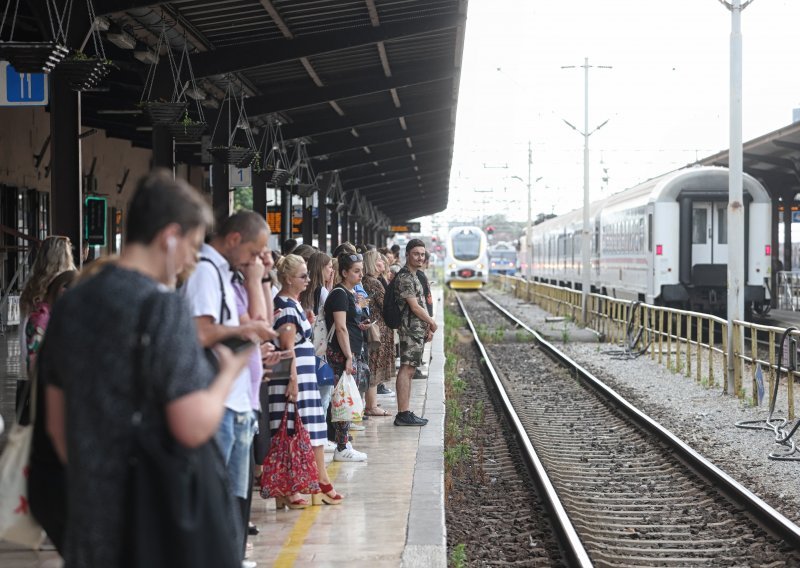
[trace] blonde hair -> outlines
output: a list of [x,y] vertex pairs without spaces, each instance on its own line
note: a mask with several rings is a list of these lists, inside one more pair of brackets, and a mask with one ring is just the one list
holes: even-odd
[[287,285],[290,276],[298,269],[305,265],[305,262],[301,256],[293,254],[289,254],[280,258],[276,265],[278,279],[283,286]]
[[377,278],[377,277],[381,275],[378,271],[377,263],[381,258],[382,255],[376,250],[370,250],[365,252],[363,256],[364,270],[366,274]]
[[70,240],[66,237],[60,236],[49,236],[41,244],[29,277],[23,288],[20,299],[21,312],[26,315],[32,312],[36,305],[45,299],[47,288],[54,278],[61,273],[70,270],[75,270]]
[[334,271],[333,282],[334,287],[342,282],[342,278],[339,272],[339,265],[338,258],[334,257],[332,259],[332,266]]

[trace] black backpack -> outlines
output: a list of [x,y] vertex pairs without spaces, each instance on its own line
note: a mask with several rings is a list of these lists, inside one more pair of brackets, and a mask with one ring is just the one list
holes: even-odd
[[401,324],[403,311],[398,304],[395,292],[397,279],[401,271],[408,271],[403,267],[388,286],[384,298],[382,313],[384,321],[389,328],[394,329],[398,329]]

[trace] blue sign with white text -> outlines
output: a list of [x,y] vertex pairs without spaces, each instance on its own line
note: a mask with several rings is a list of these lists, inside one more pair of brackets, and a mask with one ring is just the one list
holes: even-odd
[[0,94],[0,104],[10,106],[28,106],[45,105],[48,101],[48,93],[47,76],[42,73],[18,73],[8,62],[0,62],[0,83],[2,87]]

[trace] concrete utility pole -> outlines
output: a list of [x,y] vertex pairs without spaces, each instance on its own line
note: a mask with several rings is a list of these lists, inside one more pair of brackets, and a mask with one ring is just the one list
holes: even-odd
[[735,395],[735,363],[734,354],[741,351],[741,345],[734,345],[734,321],[744,319],[744,290],[746,283],[744,268],[745,249],[744,236],[745,232],[743,190],[742,94],[742,53],[741,12],[754,0],[733,0],[729,2],[719,0],[731,13],[730,56],[730,116],[729,180],[728,223],[728,277],[727,308],[728,324],[727,331],[728,345],[727,374],[727,392]]
[[529,139],[528,144],[528,167],[527,190],[527,214],[526,237],[526,280],[530,282],[531,278],[532,250],[531,251],[532,243],[531,237],[532,229],[532,192],[531,177],[532,155],[531,143]]
[[581,271],[582,281],[582,325],[588,325],[588,298],[591,288],[590,248],[591,244],[590,209],[589,144],[589,137],[606,124],[608,119],[590,132],[589,127],[589,68],[611,69],[611,66],[590,66],[588,57],[586,57],[583,66],[562,66],[562,70],[580,67],[584,69],[584,128],[582,132],[565,120],[566,124],[584,137],[584,177],[583,232],[581,241],[582,255],[582,267]]

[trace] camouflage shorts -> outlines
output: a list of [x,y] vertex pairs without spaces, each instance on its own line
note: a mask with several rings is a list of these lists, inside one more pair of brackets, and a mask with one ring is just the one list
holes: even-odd
[[418,367],[422,366],[423,354],[425,343],[425,337],[423,336],[401,334],[399,340],[400,361],[401,365],[409,365],[414,367]]

